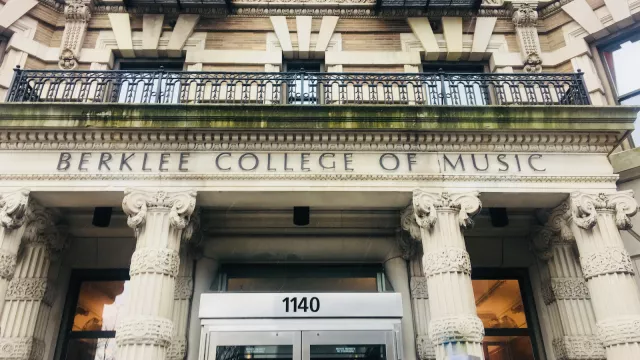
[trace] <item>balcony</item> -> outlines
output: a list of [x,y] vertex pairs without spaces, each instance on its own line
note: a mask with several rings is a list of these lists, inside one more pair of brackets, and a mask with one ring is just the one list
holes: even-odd
[[451,105],[456,106],[513,105],[590,105],[590,100],[584,84],[582,73],[444,73],[322,73],[306,71],[274,73],[223,72],[135,71],[73,71],[51,70],[22,70],[17,68],[5,101],[40,103],[54,102],[112,104],[183,104],[242,105],[246,104],[267,105],[396,105],[427,106]]

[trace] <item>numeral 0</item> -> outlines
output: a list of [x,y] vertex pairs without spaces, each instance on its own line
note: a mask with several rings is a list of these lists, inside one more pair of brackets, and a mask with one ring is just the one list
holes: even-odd
[[306,312],[309,310],[314,313],[319,311],[320,307],[320,300],[316,297],[312,297],[310,300],[306,297],[301,297],[299,302],[297,297],[290,298],[285,296],[282,301],[285,305],[285,312],[296,312],[299,310],[302,312]]

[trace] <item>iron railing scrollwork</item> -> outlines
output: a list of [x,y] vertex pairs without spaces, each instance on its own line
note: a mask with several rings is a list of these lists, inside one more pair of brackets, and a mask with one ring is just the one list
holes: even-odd
[[7,96],[7,102],[67,102],[90,103],[181,104],[260,104],[331,105],[360,104],[437,105],[586,105],[590,104],[582,73],[430,73],[329,73],[298,71],[294,72],[189,72],[158,70],[154,71],[76,71],[54,70],[22,70],[17,68]]

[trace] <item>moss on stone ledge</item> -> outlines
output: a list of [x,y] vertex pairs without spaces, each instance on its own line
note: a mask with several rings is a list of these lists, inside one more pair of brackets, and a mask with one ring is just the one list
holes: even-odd
[[76,128],[163,128],[186,129],[349,129],[376,130],[494,130],[607,131],[620,132],[633,129],[633,123],[640,108],[617,106],[606,107],[596,106],[480,106],[476,107],[460,106],[358,106],[340,105],[330,106],[250,105],[172,105],[28,103],[0,103],[0,126],[6,128],[33,127]]

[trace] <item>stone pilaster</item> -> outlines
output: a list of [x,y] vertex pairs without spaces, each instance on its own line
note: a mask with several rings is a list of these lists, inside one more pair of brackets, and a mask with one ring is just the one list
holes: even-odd
[[199,232],[200,218],[197,211],[192,215],[191,220],[182,233],[181,244],[179,252],[180,258],[180,264],[174,292],[174,303],[172,316],[172,320],[174,325],[173,338],[172,342],[167,353],[167,360],[185,360],[187,352],[188,322],[193,293],[194,279],[194,261],[196,260],[201,237]]
[[435,359],[435,351],[432,343],[429,338],[428,329],[430,317],[427,283],[422,270],[422,252],[420,228],[416,222],[412,206],[408,206],[401,214],[401,222],[402,226],[407,232],[412,242],[406,240],[401,243],[401,249],[406,253],[411,254],[409,261],[409,274],[410,278],[409,282],[413,315],[415,338],[417,354],[419,360],[431,360]]
[[17,191],[0,194],[0,297],[0,315],[4,307],[6,293],[10,281],[13,277],[16,267],[18,250],[24,233],[29,194],[28,190],[22,189]]
[[575,239],[563,223],[564,213],[561,209],[556,209],[551,214],[546,226],[540,229],[532,240],[532,247],[540,262],[543,298],[549,314],[553,339],[553,347],[556,360],[598,360],[605,359],[605,351],[596,335],[596,327],[594,311],[590,299],[590,294],[582,273],[578,259]]
[[611,360],[640,359],[640,295],[634,277],[634,269],[629,255],[623,245],[619,230],[629,229],[631,225],[629,217],[637,213],[637,204],[631,191],[608,194],[597,195],[578,192],[572,193],[569,200],[562,205],[565,212],[565,220],[575,237],[580,258],[581,270],[588,287],[595,315],[598,336],[605,348],[606,358]]
[[539,38],[536,26],[538,18],[538,14],[535,8],[537,1],[532,4],[526,3],[514,4],[515,10],[512,17],[516,32],[518,42],[524,61],[524,72],[542,72],[542,67],[541,50]]
[[43,358],[45,343],[45,334],[54,294],[53,284],[49,277],[52,258],[66,247],[67,243],[65,234],[57,223],[57,217],[55,213],[40,206],[32,200],[28,200],[25,216],[24,232],[13,278],[9,281],[4,301],[4,306],[0,322],[0,359],[11,359],[38,360]]
[[118,347],[118,360],[167,360],[168,350],[174,339],[174,330],[173,313],[176,294],[176,281],[180,268],[180,257],[179,252],[182,235],[189,222],[195,207],[196,191],[189,191],[170,193],[163,191],[152,192],[134,189],[125,191],[123,202],[123,210],[128,216],[128,225],[134,229],[137,238],[136,249],[132,257],[130,268],[130,300],[123,317],[116,326],[116,343]]
[[[430,193],[420,190],[415,190],[413,196],[413,210],[416,222],[420,230],[423,248],[422,267],[426,281],[428,294],[439,294],[429,300],[429,309],[430,317],[428,333],[435,350],[436,359],[445,359],[450,356],[467,355],[483,359],[482,341],[484,334],[483,324],[477,316],[471,280],[471,266],[461,229],[472,225],[471,217],[480,210],[481,204],[476,193],[457,194],[441,193]],[[415,228],[407,228],[404,222],[405,229],[415,232]]]
[[92,1],[80,0],[67,0],[64,11],[65,17],[65,26],[63,34],[59,57],[59,68],[66,70],[71,70],[77,68],[79,54],[84,40],[88,24],[91,17],[91,12],[89,6]]

